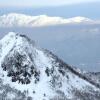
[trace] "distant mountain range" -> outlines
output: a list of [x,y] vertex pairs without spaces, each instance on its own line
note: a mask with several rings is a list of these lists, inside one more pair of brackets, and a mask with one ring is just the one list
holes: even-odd
[[46,15],[32,16],[21,14],[13,13],[9,13],[11,14],[8,14],[0,16],[0,27],[32,27],[47,26],[54,25],[69,24],[100,24],[100,21],[94,20],[88,18],[82,17],[80,16],[71,18],[65,19],[61,17],[51,17]]

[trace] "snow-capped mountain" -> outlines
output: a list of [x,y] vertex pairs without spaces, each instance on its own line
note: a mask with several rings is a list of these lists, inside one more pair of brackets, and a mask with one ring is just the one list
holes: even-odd
[[56,56],[49,51],[44,49],[42,49],[36,45],[34,41],[30,40],[27,36],[23,35],[16,34],[16,33],[11,32],[5,36],[0,42],[0,100],[99,100],[100,98],[100,86],[97,84],[89,80],[77,70],[76,70],[67,64],[65,63]]
[[78,17],[71,18],[65,19],[61,17],[50,17],[46,15],[35,16],[31,16],[27,15],[14,13],[9,13],[11,14],[5,14],[7,15],[0,16],[0,27],[32,27],[47,26],[52,25],[67,24],[77,24],[81,23],[92,24],[96,22],[88,18],[78,16]]

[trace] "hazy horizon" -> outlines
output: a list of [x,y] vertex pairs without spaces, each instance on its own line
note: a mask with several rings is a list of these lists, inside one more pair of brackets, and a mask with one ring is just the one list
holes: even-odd
[[[89,25],[91,26],[83,25],[85,26],[75,25],[70,26],[63,25],[59,26],[55,25],[57,26],[52,26],[36,28],[0,28],[0,38],[1,38],[7,34],[7,33],[12,31],[20,34],[24,34],[26,35],[36,42],[37,45],[43,48],[47,49],[51,51],[55,54],[60,58],[70,65],[72,65],[81,69],[89,71],[100,71],[100,54],[99,56],[100,46],[99,41],[100,39],[100,29],[99,29],[100,25],[94,26]],[[99,30],[97,31],[92,31],[96,28],[98,28]]]
[[[10,31],[12,31],[28,35],[31,39],[35,40],[40,46],[47,49],[51,51],[55,54],[57,55],[67,63],[74,66],[81,68],[85,70],[94,71],[100,71],[100,55],[99,57],[100,46],[99,42],[100,38],[100,25],[96,25],[90,26],[85,25],[81,26],[82,25],[76,26],[69,26],[63,25],[59,26],[58,25],[54,26],[35,28],[26,28],[26,29],[22,27],[23,28],[4,28],[0,27],[0,38],[1,38]],[[99,12],[100,8],[100,1],[98,0],[69,0],[71,1],[63,0],[59,0],[59,2],[57,2],[57,0],[52,1],[46,0],[48,1],[43,0],[36,0],[38,1],[31,0],[27,1],[27,0],[18,1],[14,0],[4,0],[2,1],[0,0],[0,16],[11,13],[19,13],[32,16],[42,15],[55,16],[66,18],[70,18],[78,16],[86,17],[95,20],[100,20],[100,16]]]
[[65,4],[66,5],[52,6],[44,6],[40,7],[42,6],[38,7],[39,6],[35,7],[34,6],[32,7],[33,6],[27,7],[18,7],[14,6],[16,7],[12,6],[14,7],[10,6],[8,7],[6,6],[4,7],[0,6],[0,15],[2,15],[10,13],[20,13],[34,16],[41,15],[56,16],[65,18],[69,18],[77,16],[81,16],[86,17],[93,19],[100,19],[100,14],[98,14],[99,12],[100,6],[100,2],[96,2],[96,1],[94,2],[89,2],[79,3],[67,5]]

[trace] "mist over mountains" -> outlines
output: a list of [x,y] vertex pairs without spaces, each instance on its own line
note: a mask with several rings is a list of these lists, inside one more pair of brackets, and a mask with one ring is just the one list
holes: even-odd
[[[60,57],[66,62],[67,62],[72,65],[86,70],[93,71],[98,71],[100,70],[99,65],[100,67],[100,55],[99,57],[100,46],[99,42],[100,38],[100,26],[97,20],[92,20],[88,18],[88,20],[84,17],[76,17],[69,19],[63,19],[59,17],[40,16],[35,16],[36,22],[40,23],[41,23],[40,19],[42,19],[42,25],[43,26],[37,27],[33,27],[30,25],[28,24],[30,24],[28,19],[34,19],[34,15],[33,17],[21,14],[16,14],[11,13],[13,14],[7,14],[0,18],[6,19],[6,21],[4,20],[1,22],[0,23],[1,23],[6,26],[7,23],[7,26],[7,27],[0,27],[0,37],[2,37],[6,34],[11,31],[13,31],[17,33],[26,34],[32,39],[33,39],[39,44],[43,47],[48,49],[52,51]],[[22,20],[19,18],[21,18],[24,20],[22,24],[20,25],[25,25],[23,24],[28,23],[27,25],[31,26],[31,27],[18,27],[20,21],[18,20]],[[63,21],[66,21],[64,20],[71,21],[69,25],[69,23],[65,24],[65,22],[63,25]],[[57,19],[58,20],[54,21],[56,24],[57,25],[54,25],[53,20]],[[14,20],[9,20],[9,18],[11,18]],[[15,26],[11,27],[14,23]],[[6,23],[3,23],[3,21],[6,22]],[[34,20],[33,23],[34,25]],[[50,27],[49,25],[50,22]],[[9,26],[10,24],[10,27],[8,27]],[[25,18],[25,20],[23,19]],[[8,23],[7,21],[8,19]],[[43,20],[44,22],[43,24]],[[48,22],[49,20],[49,24]],[[49,34],[49,38],[48,36]],[[24,15],[24,18],[23,17]],[[46,25],[48,26],[45,26]]]

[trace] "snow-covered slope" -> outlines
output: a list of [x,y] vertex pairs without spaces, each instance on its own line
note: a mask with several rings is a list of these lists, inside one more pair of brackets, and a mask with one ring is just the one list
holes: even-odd
[[64,24],[72,24],[87,23],[85,24],[89,23],[88,24],[94,23],[96,22],[88,18],[77,16],[79,17],[77,17],[66,19],[59,17],[50,17],[46,15],[34,16],[30,16],[22,14],[11,13],[9,14],[5,14],[7,15],[0,16],[0,27],[30,27],[45,26],[53,25]]
[[26,36],[25,35],[21,35],[11,32],[5,36],[0,42],[0,100],[9,100],[7,99],[14,100],[99,100],[100,96],[100,90],[99,86],[94,83],[90,81],[84,76],[79,72],[67,64],[65,63],[56,56],[49,51],[44,49],[39,48],[35,43]]
[[84,72],[83,74],[90,80],[91,80],[100,85],[100,72]]

